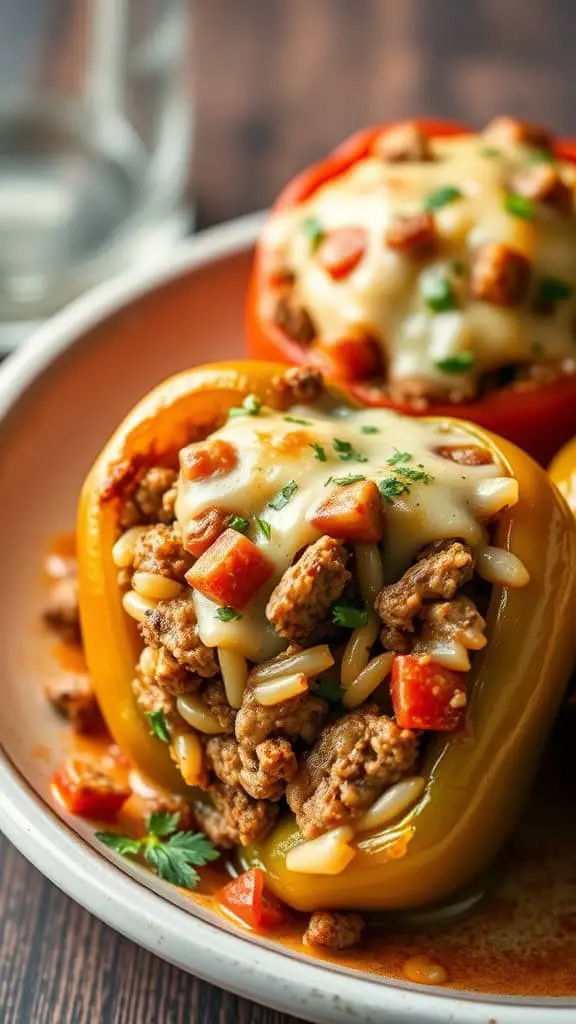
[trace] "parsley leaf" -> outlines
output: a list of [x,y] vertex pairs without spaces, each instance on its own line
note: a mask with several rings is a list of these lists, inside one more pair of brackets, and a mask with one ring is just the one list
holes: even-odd
[[177,812],[173,813],[162,811],[156,811],[151,813],[147,820],[146,825],[148,833],[157,837],[163,837],[168,836],[177,831],[181,815]]
[[481,156],[489,158],[493,158],[500,155],[500,150],[494,147],[490,146],[482,146],[478,151]]
[[406,466],[398,467],[396,473],[404,479],[414,483],[419,482],[426,483],[430,483],[433,479],[432,475],[425,471],[421,466],[416,469]]
[[233,407],[229,409],[228,416],[230,418],[234,418],[247,415],[253,416],[257,416],[260,414],[263,404],[261,400],[254,394],[248,394],[244,400],[241,407]]
[[337,477],[331,476],[326,480],[325,485],[326,486],[331,483],[343,486],[366,480],[365,475],[355,474],[350,474],[343,477]]
[[404,481],[400,480],[395,477],[387,477],[378,482],[378,488],[383,499],[387,503],[392,504],[395,498],[409,492],[409,485]]
[[434,272],[421,275],[420,290],[422,298],[426,306],[433,312],[437,313],[450,311],[455,309],[457,305],[456,298],[452,285],[448,278],[441,274]]
[[296,424],[310,426],[308,425],[312,425],[312,421],[309,421],[305,419],[287,415],[283,417],[285,421]]
[[97,832],[96,837],[103,843],[123,856],[135,858],[142,855],[144,859],[156,872],[160,878],[185,888],[194,889],[198,883],[199,877],[196,867],[201,867],[221,856],[204,834],[178,831],[180,817],[179,813],[155,812],[148,817],[146,834],[141,840],[117,833]]
[[163,710],[158,710],[156,711],[151,711],[146,713],[150,727],[150,733],[165,744],[170,742],[170,735],[166,719]]
[[216,611],[216,617],[223,622],[227,622],[240,619],[242,615],[230,606],[221,606]]
[[321,681],[313,688],[313,695],[332,703],[336,703],[341,701],[344,691],[342,687],[336,683],[325,680],[326,681]]
[[335,625],[353,629],[367,624],[368,618],[368,611],[365,606],[355,601],[343,598],[337,602],[332,606],[332,620]]
[[573,293],[573,288],[569,283],[561,279],[554,277],[544,277],[539,280],[537,291],[537,301],[546,306],[570,298]]
[[290,480],[268,503],[268,507],[278,511],[284,508],[288,503],[298,487],[297,483],[293,480]]
[[472,368],[476,359],[473,354],[469,352],[462,352],[436,361],[435,365],[441,372],[453,374],[463,373]]
[[95,833],[96,838],[111,849],[123,856],[137,856],[141,850],[142,844],[142,840],[116,833],[100,832]]
[[345,441],[335,438],[333,444],[340,460],[343,461],[367,462],[368,460],[367,456],[362,453],[355,450],[350,442]]
[[302,223],[302,229],[309,241],[312,250],[314,251],[319,245],[324,237],[325,233],[320,221],[315,216],[307,216]]
[[271,540],[272,529],[271,524],[266,520],[255,516],[255,520],[258,527],[267,540]]
[[531,163],[554,163],[556,159],[555,154],[549,149],[538,148],[531,151],[528,158]]
[[427,212],[432,212],[439,209],[452,202],[462,197],[463,193],[459,187],[448,185],[439,188],[428,195],[424,201],[424,210]]
[[327,458],[325,450],[320,444],[315,442],[311,442],[310,446],[314,451],[314,457],[318,460],[322,462],[326,462]]
[[535,216],[536,209],[534,201],[527,197],[517,193],[508,193],[505,199],[505,208],[507,212],[516,217],[523,219],[531,219]]
[[245,534],[249,528],[249,524],[248,520],[243,517],[236,515],[232,515],[228,522],[228,526],[238,532]]
[[386,460],[387,464],[393,466],[411,461],[413,457],[411,453],[407,452],[403,452],[395,448],[395,453]]
[[375,426],[369,425],[363,425],[360,429],[362,434],[371,435],[379,433],[379,429]]

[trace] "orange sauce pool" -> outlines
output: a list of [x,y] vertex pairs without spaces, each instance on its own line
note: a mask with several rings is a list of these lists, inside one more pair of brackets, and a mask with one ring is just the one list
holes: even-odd
[[[571,767],[572,736],[576,734],[576,712],[570,722],[556,732],[535,793],[512,845],[493,898],[465,919],[447,926],[401,928],[396,917],[368,928],[361,948],[332,954],[301,943],[308,916],[290,911],[289,920],[281,929],[265,936],[299,953],[334,964],[387,978],[429,985],[445,985],[456,990],[487,994],[534,997],[576,997],[576,773]],[[140,835],[147,812],[146,795],[149,785],[138,777],[123,754],[107,735],[92,737],[72,736],[61,751],[61,759],[71,753],[96,760],[120,782],[131,782],[134,791],[118,817],[118,830]],[[223,916],[229,926],[231,917],[218,906],[217,893],[235,871],[231,862],[223,856],[217,863],[201,869],[201,883],[195,892],[186,894],[191,901]],[[44,570],[53,578],[59,573],[50,571],[74,556],[74,535],[61,535],[50,549]],[[52,651],[62,671],[86,671],[81,649],[60,643]]]

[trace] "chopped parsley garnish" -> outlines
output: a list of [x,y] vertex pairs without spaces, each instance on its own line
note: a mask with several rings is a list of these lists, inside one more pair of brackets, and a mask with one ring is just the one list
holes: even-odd
[[350,442],[345,441],[335,438],[333,444],[338,456],[341,461],[351,461],[364,463],[368,461],[367,456],[362,453],[357,451]]
[[388,477],[379,481],[378,486],[381,496],[387,503],[392,504],[395,498],[400,496],[409,492],[410,488],[407,482],[401,480],[395,477]]
[[393,466],[411,461],[413,457],[411,453],[401,451],[396,449],[393,455],[386,459],[387,464]]
[[332,620],[335,625],[347,628],[352,629],[366,625],[368,621],[368,610],[364,605],[349,599],[342,598],[332,606]]
[[531,163],[554,163],[556,159],[555,155],[551,150],[540,148],[538,149],[533,149],[530,153],[528,158]]
[[505,199],[505,208],[507,212],[516,217],[523,219],[531,219],[535,216],[536,208],[535,203],[528,197],[515,193],[508,193]]
[[327,461],[327,458],[325,450],[320,444],[315,442],[311,442],[310,446],[314,451],[314,456],[318,461],[325,462]]
[[146,712],[150,727],[150,733],[165,744],[170,742],[170,735],[166,719],[163,710]]
[[428,212],[432,212],[441,208],[449,204],[462,197],[463,193],[459,187],[448,185],[439,188],[428,195],[424,201],[424,210]]
[[417,468],[402,466],[397,467],[396,473],[405,480],[415,483],[430,483],[433,479],[432,475],[425,471],[423,466],[420,463]]
[[343,689],[338,683],[327,681],[320,681],[313,690],[313,695],[332,703],[336,703],[340,702],[344,693]]
[[232,515],[227,525],[238,532],[245,534],[249,528],[249,524],[248,520],[243,517],[236,515]]
[[494,147],[490,146],[483,146],[478,151],[481,156],[489,158],[493,158],[500,155],[500,150]]
[[350,474],[343,477],[338,477],[330,476],[326,481],[325,486],[328,486],[331,482],[339,486],[345,486],[366,480],[366,476],[359,474]]
[[245,415],[258,416],[262,408],[263,404],[261,400],[254,394],[248,394],[244,400],[241,407],[233,407],[229,409],[228,416],[230,418],[234,418]]
[[314,216],[307,216],[302,223],[302,229],[309,241],[313,251],[318,247],[322,240],[325,233],[320,221]]
[[301,418],[296,417],[289,415],[283,417],[285,421],[296,424],[301,425],[307,426],[312,425],[311,421]]
[[240,613],[230,606],[221,606],[216,611],[216,617],[223,622],[227,622],[240,619],[242,617]]
[[544,277],[538,282],[537,291],[537,301],[547,306],[569,298],[573,295],[573,288],[569,283],[561,279],[553,277]]
[[360,432],[367,435],[371,435],[379,433],[379,429],[375,426],[371,425],[364,425],[360,427]]
[[460,276],[464,273],[465,269],[465,262],[459,259],[455,259],[450,261],[450,269],[455,275]]
[[142,856],[145,862],[152,867],[161,879],[187,889],[195,889],[199,881],[199,874],[195,869],[217,859],[220,855],[206,836],[202,833],[183,832],[178,830],[180,815],[163,812],[154,812],[148,818],[146,824],[146,835],[139,839],[113,832],[95,832],[96,838],[111,849],[125,857],[137,858]]
[[298,487],[297,483],[293,480],[290,480],[268,503],[268,507],[278,511],[282,510],[289,502]]
[[471,369],[475,362],[475,358],[473,354],[469,352],[462,352],[436,361],[435,366],[442,372],[450,374],[456,374],[463,373]]
[[447,277],[441,274],[435,273],[429,273],[423,275],[421,279],[420,288],[422,298],[427,307],[433,312],[438,313],[454,310],[457,306],[456,297],[451,283]]
[[267,540],[271,540],[272,529],[271,524],[266,520],[262,518],[256,517],[255,518],[256,523],[259,529],[266,538]]

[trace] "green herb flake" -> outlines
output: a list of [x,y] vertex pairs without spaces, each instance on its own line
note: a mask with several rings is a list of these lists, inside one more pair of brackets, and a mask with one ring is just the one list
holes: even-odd
[[427,212],[432,212],[441,208],[461,198],[463,194],[460,188],[451,185],[447,185],[439,188],[428,195],[424,201],[424,210]]
[[424,302],[428,309],[435,313],[439,313],[454,310],[457,306],[456,297],[451,283],[447,277],[441,274],[435,273],[422,275],[420,286],[421,295]]
[[345,486],[366,480],[366,476],[359,474],[350,474],[343,477],[337,477],[331,476],[326,480],[325,487],[332,483],[341,486]]
[[236,515],[232,515],[228,522],[228,526],[233,529],[240,533],[245,534],[249,528],[249,524],[248,520],[243,517]]
[[242,618],[241,614],[231,607],[229,606],[221,606],[216,611],[216,617],[223,622],[227,622],[237,620]]
[[481,156],[488,158],[494,158],[500,156],[500,150],[494,147],[490,146],[482,146],[478,151]]
[[154,736],[161,741],[165,743],[170,743],[170,735],[166,719],[163,711],[159,710],[157,711],[151,711],[146,713],[150,727],[150,734]]
[[405,466],[396,468],[396,473],[404,479],[412,483],[430,483],[433,479],[432,475],[427,472],[421,467],[416,469]]
[[339,685],[337,683],[326,680],[327,681],[321,681],[313,688],[313,695],[330,703],[339,703],[342,699],[344,692],[343,688]]
[[457,276],[462,276],[465,271],[465,262],[459,259],[455,259],[450,261],[450,269],[453,274]]
[[281,510],[288,504],[298,487],[297,483],[294,480],[290,480],[268,503],[268,507],[269,507],[277,511]]
[[555,163],[556,159],[555,154],[549,149],[540,148],[538,149],[532,149],[528,157],[529,161],[532,163]]
[[368,609],[363,605],[349,599],[341,599],[332,606],[332,621],[335,625],[346,628],[353,629],[367,625],[368,619]]
[[347,462],[351,461],[363,463],[368,462],[368,457],[362,453],[357,451],[350,442],[345,441],[335,438],[333,444],[336,452],[340,460]]
[[386,459],[387,464],[391,466],[395,466],[401,464],[411,461],[413,457],[411,453],[401,451],[395,448],[394,454]]
[[320,221],[314,216],[307,216],[302,223],[302,229],[305,235],[309,240],[312,251],[316,250],[324,237],[325,232]]
[[254,416],[258,416],[262,410],[263,404],[261,400],[254,394],[248,394],[244,400],[241,407],[233,407],[229,409],[228,418],[235,418],[247,415]]
[[272,527],[270,523],[266,520],[259,517],[255,517],[255,521],[258,527],[258,528],[267,540],[271,540],[272,531]]
[[542,343],[538,342],[533,342],[530,346],[530,351],[533,355],[538,356],[542,356],[544,349]]
[[529,220],[535,217],[536,209],[535,203],[528,197],[515,193],[508,193],[505,199],[505,208],[507,212],[516,217]]
[[553,277],[542,277],[538,283],[537,290],[537,301],[546,306],[568,299],[573,295],[573,287],[567,282],[561,279]]
[[451,374],[458,374],[466,372],[474,366],[475,358],[473,354],[469,352],[462,352],[436,361],[435,365],[437,369],[444,373]]
[[217,859],[220,855],[208,838],[202,833],[178,831],[180,815],[163,812],[155,812],[148,817],[146,835],[140,839],[117,833],[107,832],[96,832],[96,838],[102,843],[122,856],[134,858],[143,857],[144,861],[152,867],[160,878],[184,888],[195,889],[199,881],[199,874],[195,869]]
[[396,477],[387,477],[378,482],[378,486],[381,496],[387,503],[392,504],[394,499],[409,492],[410,488],[407,482],[401,480]]
[[360,427],[360,432],[366,435],[371,435],[378,434],[380,429],[375,426],[371,425],[364,425]]
[[310,445],[314,452],[314,456],[318,461],[322,462],[326,462],[327,458],[325,450],[320,444],[315,442],[311,442]]
[[287,415],[283,417],[285,421],[296,424],[306,426],[311,426],[313,422],[302,418],[295,417],[290,415]]

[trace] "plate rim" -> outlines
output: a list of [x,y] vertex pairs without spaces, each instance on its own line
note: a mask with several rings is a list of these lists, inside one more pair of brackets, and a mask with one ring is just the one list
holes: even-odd
[[[575,1000],[544,1000],[433,991],[396,981],[333,970],[323,961],[295,959],[281,950],[258,945],[240,932],[230,932],[185,911],[139,881],[115,861],[89,846],[65,821],[61,820],[14,766],[0,742],[0,829],[26,858],[65,893],[115,930],[162,958],[220,987],[224,978],[227,991],[321,1024],[343,1024],[352,1020],[376,1024],[384,1012],[394,1014],[395,1024],[439,1024],[449,1018],[465,1024],[487,1024],[488,1015],[499,1024],[573,1024]],[[45,323],[0,367],[0,426],[26,392],[64,352],[82,344],[89,330],[151,289],[167,284],[193,269],[250,248],[256,240],[266,214],[259,212],[213,227],[175,246],[165,264],[132,268],[89,291]],[[183,922],[194,926],[183,933]]]

